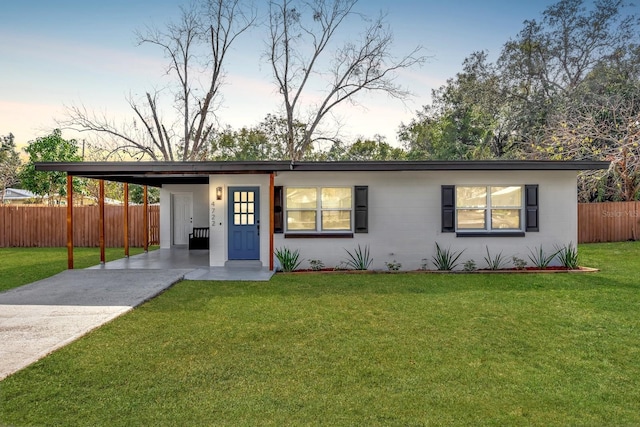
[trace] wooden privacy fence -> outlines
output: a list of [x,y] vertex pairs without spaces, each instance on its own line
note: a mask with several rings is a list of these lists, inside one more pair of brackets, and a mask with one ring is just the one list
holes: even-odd
[[623,241],[640,239],[639,233],[640,213],[640,202],[636,201],[632,202],[581,203],[578,206],[578,242],[582,243]]
[[[0,206],[0,247],[66,247],[66,207],[30,206]],[[640,239],[640,202],[609,202],[605,203],[578,203],[578,243],[626,241]],[[74,247],[99,247],[99,206],[76,206],[74,210]],[[106,205],[105,210],[105,246],[110,247],[124,247],[123,206]],[[143,247],[143,216],[144,206],[129,206],[129,222],[130,246]],[[150,205],[149,210],[149,244],[159,244],[159,205]]]
[[[0,206],[0,247],[66,247],[66,207],[30,206]],[[74,247],[99,247],[99,206],[78,206],[73,208]],[[105,247],[124,247],[124,206],[105,205]],[[143,220],[144,206],[129,206],[129,246],[144,247],[144,227]],[[159,206],[152,204],[149,208],[149,244],[159,244]]]

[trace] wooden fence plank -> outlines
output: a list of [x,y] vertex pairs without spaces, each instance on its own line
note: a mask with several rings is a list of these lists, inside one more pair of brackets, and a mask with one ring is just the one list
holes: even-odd
[[636,240],[640,238],[639,232],[640,214],[640,202],[635,201],[631,202],[584,203],[578,204],[578,243],[606,242],[611,242],[632,240]]

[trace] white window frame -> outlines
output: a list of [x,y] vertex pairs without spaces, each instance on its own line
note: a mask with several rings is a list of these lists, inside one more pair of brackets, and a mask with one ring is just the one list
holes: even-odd
[[[525,185],[519,184],[464,184],[462,185],[456,185],[454,197],[456,202],[455,207],[455,228],[456,232],[461,234],[466,233],[503,233],[524,232],[526,219],[525,218],[526,213],[525,208]],[[491,203],[491,187],[520,187],[520,207],[516,209],[520,211],[519,217],[520,221],[519,228],[492,228],[492,217],[491,213],[495,210],[516,210],[514,207],[506,207],[502,206],[493,207]],[[484,187],[486,196],[484,208],[459,207],[457,202],[458,190],[467,187]],[[484,210],[484,218],[485,228],[458,228],[459,214],[460,210]]]
[[[289,233],[312,234],[330,234],[353,233],[354,227],[355,203],[354,199],[355,195],[353,186],[341,185],[322,186],[304,185],[298,186],[285,186],[283,191],[284,219],[285,232]],[[294,189],[297,188],[316,188],[316,209],[311,209],[293,208],[289,210],[287,199],[287,193],[289,189]],[[322,189],[333,188],[348,189],[350,192],[351,204],[349,208],[322,208]],[[348,229],[332,230],[322,230],[322,213],[325,211],[348,211],[350,212],[350,223]],[[309,230],[289,229],[289,212],[301,212],[304,211],[316,211],[316,221],[314,230]]]

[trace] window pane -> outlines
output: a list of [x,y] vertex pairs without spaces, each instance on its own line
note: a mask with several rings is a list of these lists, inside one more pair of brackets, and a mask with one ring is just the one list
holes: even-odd
[[287,230],[296,230],[315,231],[316,227],[316,211],[287,211]]
[[346,211],[322,211],[322,230],[351,230],[351,210]]
[[485,210],[468,210],[457,210],[457,229],[485,229]]
[[247,221],[248,225],[254,225],[255,223],[255,216],[252,214],[248,214],[247,217]]
[[351,188],[322,188],[321,192],[322,194],[321,203],[323,209],[350,209],[352,204],[351,200],[352,196]]
[[234,202],[239,202],[240,200],[240,192],[234,191],[233,196],[234,198]]
[[316,188],[286,188],[286,195],[287,209],[316,209],[317,203],[316,205],[317,192]]
[[461,208],[482,208],[486,207],[486,187],[482,186],[466,186],[458,186],[456,189],[456,207]]
[[491,203],[492,207],[521,207],[522,201],[522,190],[520,186],[497,187],[493,186],[495,187],[491,187]]
[[491,213],[491,221],[492,229],[521,229],[520,221],[520,217],[521,213],[520,209],[494,209]]
[[241,192],[241,200],[242,202],[246,202],[247,200],[247,192]]
[[254,192],[248,192],[248,202],[254,202]]

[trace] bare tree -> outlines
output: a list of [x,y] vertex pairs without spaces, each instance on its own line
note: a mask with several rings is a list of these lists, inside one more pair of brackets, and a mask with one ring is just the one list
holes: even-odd
[[543,153],[545,157],[561,160],[572,159],[606,160],[612,163],[606,175],[590,173],[582,174],[582,181],[586,184],[581,189],[580,200],[587,201],[593,198],[593,193],[598,190],[597,182],[606,183],[604,198],[628,201],[636,200],[640,193],[640,86],[637,82],[623,86],[609,82],[585,91],[578,91],[565,101],[564,105],[552,114],[549,119],[544,140],[535,148]]
[[14,134],[10,133],[7,135],[0,136],[0,204],[3,204],[6,190],[18,181],[18,176],[21,163],[19,155],[16,149],[15,139]]
[[[270,2],[269,17],[270,37],[268,41],[268,58],[283,101],[288,130],[287,141],[287,151],[292,160],[299,160],[314,142],[325,137],[318,129],[321,123],[337,105],[346,102],[357,103],[354,96],[364,91],[378,91],[401,100],[405,99],[411,94],[395,82],[396,72],[424,62],[425,57],[420,55],[422,48],[418,46],[405,56],[397,58],[392,55],[392,35],[383,15],[369,22],[357,42],[347,41],[335,48],[334,39],[338,37],[338,29],[346,27],[348,18],[360,18],[362,22],[367,22],[366,18],[352,11],[358,0],[281,0]],[[303,138],[295,138],[297,121],[305,124]],[[311,103],[309,98],[317,97],[319,92],[319,100]],[[311,92],[323,86],[318,93]]]
[[224,78],[224,66],[228,50],[240,35],[253,26],[256,18],[254,12],[247,9],[242,0],[204,0],[188,9],[181,9],[180,21],[168,24],[165,29],[149,28],[138,34],[139,44],[149,44],[159,47],[168,59],[167,74],[176,77],[176,85],[168,89],[180,122],[167,122],[160,106],[160,99],[164,92],[160,90],[147,91],[144,97],[137,100],[130,96],[128,102],[135,116],[133,122],[119,125],[105,116],[88,111],[83,107],[72,106],[67,108],[68,118],[61,124],[74,130],[96,132],[118,144],[111,153],[124,151],[135,157],[142,156],[155,160],[182,161],[196,160],[206,157],[208,143],[214,126],[216,105]]

